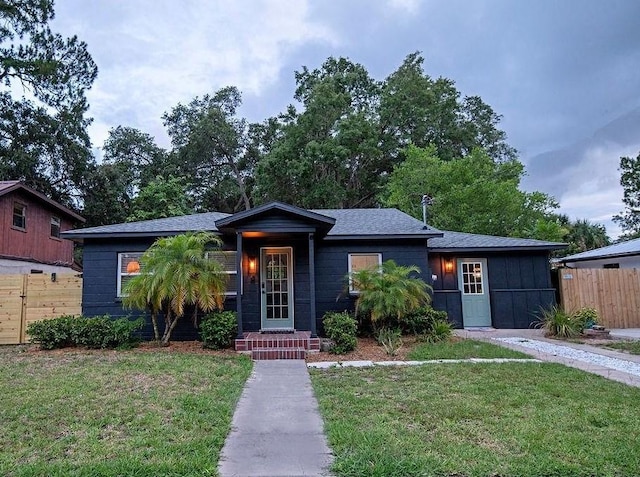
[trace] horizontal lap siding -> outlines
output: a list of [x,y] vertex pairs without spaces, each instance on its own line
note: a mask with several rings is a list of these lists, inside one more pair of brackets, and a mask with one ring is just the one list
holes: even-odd
[[390,259],[403,266],[417,265],[421,271],[420,278],[429,283],[431,274],[428,266],[427,253],[425,241],[416,241],[406,240],[401,245],[396,241],[381,241],[352,241],[326,242],[318,241],[316,252],[315,268],[316,272],[316,309],[317,329],[321,331],[322,316],[328,311],[353,311],[355,298],[349,296],[346,290],[347,282],[345,278],[348,273],[348,254],[353,253],[382,253],[382,260],[385,261]]
[[451,253],[441,254],[432,252],[430,256],[430,266],[438,278],[434,284],[434,308],[447,311],[452,322],[462,328],[461,295],[458,289],[456,265],[453,273],[443,273],[443,263],[445,259],[476,258],[486,258],[487,262],[492,321],[492,325],[497,328],[528,328],[538,321],[540,310],[555,304],[555,291],[552,286],[547,252],[514,252],[492,253],[458,254]]

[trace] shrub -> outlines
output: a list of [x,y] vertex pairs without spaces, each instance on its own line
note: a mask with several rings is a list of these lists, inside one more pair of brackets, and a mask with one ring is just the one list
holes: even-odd
[[445,314],[445,319],[438,318],[434,320],[432,324],[431,329],[422,335],[424,340],[429,343],[433,343],[445,341],[450,339],[453,333],[453,326],[446,318],[446,312]]
[[554,305],[547,309],[542,309],[540,313],[541,315],[540,319],[535,326],[544,330],[546,336],[551,336],[563,338],[572,338],[581,334],[582,330],[582,323],[573,315],[564,311],[561,307]]
[[355,320],[349,313],[345,312],[340,313],[336,312],[327,312],[323,317],[323,324],[326,336],[333,341],[334,345],[330,350],[330,353],[337,354],[343,354],[355,350],[357,343],[356,335],[357,333],[357,324]]
[[28,325],[27,331],[32,341],[39,344],[42,349],[52,349],[70,346],[85,346],[89,348],[113,348],[133,345],[135,341],[134,336],[136,331],[140,330],[144,325],[144,317],[132,321],[127,318],[112,319],[107,315],[96,317],[68,316],[34,322]]
[[27,332],[32,342],[40,344],[41,349],[48,350],[70,346],[74,344],[74,324],[79,318],[72,315],[65,315],[57,318],[29,323],[27,327]]
[[398,326],[400,318],[404,315],[419,308],[423,305],[431,302],[431,286],[413,275],[421,272],[417,266],[399,266],[392,260],[387,260],[376,268],[359,270],[351,273],[347,277],[358,292],[355,304],[356,310],[356,315],[363,315],[369,319],[373,329],[391,325],[395,327]]
[[382,345],[386,352],[390,356],[395,356],[400,348],[403,346],[401,329],[397,328],[393,329],[389,328],[381,328],[377,334],[376,338],[379,344]]
[[214,349],[222,349],[230,347],[233,340],[237,333],[237,320],[236,313],[232,311],[225,311],[221,312],[215,312],[207,314],[202,320],[200,327],[200,333],[203,343],[203,347]]
[[582,330],[591,328],[594,325],[598,325],[599,315],[598,311],[594,308],[587,307],[583,307],[576,311],[573,315],[579,324]]
[[422,335],[431,331],[435,321],[439,320],[443,321],[447,321],[447,313],[444,311],[435,310],[430,306],[424,306],[410,313],[403,315],[400,321],[401,328],[403,333],[406,334]]

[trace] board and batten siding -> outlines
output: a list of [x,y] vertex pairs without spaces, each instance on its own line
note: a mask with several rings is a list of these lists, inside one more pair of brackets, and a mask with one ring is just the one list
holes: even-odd
[[450,321],[458,328],[463,328],[463,321],[461,301],[461,293],[458,289],[457,266],[452,273],[444,273],[444,263],[445,259],[474,258],[487,258],[488,280],[492,319],[492,326],[496,328],[528,328],[539,319],[539,311],[556,303],[555,290],[551,282],[548,252],[517,252],[511,251],[499,253],[466,253],[462,254],[430,252],[430,267],[438,278],[434,284],[434,296],[433,305],[435,309],[447,311]]
[[354,311],[355,297],[348,295],[346,277],[348,273],[348,254],[353,253],[382,253],[382,261],[393,260],[399,265],[406,266],[417,265],[421,271],[419,277],[427,283],[431,283],[431,272],[429,268],[426,240],[414,240],[406,239],[400,244],[396,241],[389,240],[347,241],[329,241],[319,242],[316,251],[315,269],[316,273],[316,315],[318,332],[322,332],[322,316],[329,311]]
[[[51,218],[56,217],[60,219],[60,232],[70,230],[74,225],[68,217],[43,202],[35,200],[31,195],[15,191],[0,197],[0,255],[7,257],[51,264],[58,263],[70,266],[73,262],[73,241],[55,237],[51,237]],[[13,226],[13,214],[14,202],[26,206],[26,226],[24,230]],[[35,264],[33,268],[38,268]]]

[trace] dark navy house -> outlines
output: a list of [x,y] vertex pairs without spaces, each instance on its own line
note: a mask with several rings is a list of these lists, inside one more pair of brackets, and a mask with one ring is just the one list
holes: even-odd
[[[224,242],[223,250],[212,254],[224,263],[230,278],[225,308],[237,311],[240,332],[297,330],[307,332],[313,337],[321,327],[322,316],[329,310],[353,309],[355,290],[349,290],[345,277],[349,272],[391,259],[401,265],[417,265],[421,271],[421,277],[433,286],[433,308],[447,311],[450,320],[458,327],[527,328],[536,318],[536,311],[555,303],[555,292],[551,283],[548,253],[562,244],[526,239],[495,237],[436,230],[396,209],[349,209],[307,210],[278,202],[274,202],[231,215],[216,212],[66,231],[64,237],[84,242],[83,314],[88,315],[128,316],[132,311],[122,309],[120,297],[122,286],[129,278],[139,272],[139,267],[131,265],[157,238],[192,231],[211,231],[220,235]],[[189,320],[184,320],[174,334],[174,339],[193,339],[196,335]]]

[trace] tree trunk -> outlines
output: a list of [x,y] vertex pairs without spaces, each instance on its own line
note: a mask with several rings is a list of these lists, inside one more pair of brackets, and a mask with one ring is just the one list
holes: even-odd
[[151,318],[154,334],[154,338],[156,342],[159,342],[161,337],[160,337],[157,319],[157,310],[151,310]]
[[170,342],[170,338],[173,331],[178,321],[179,316],[176,316],[166,328],[165,331],[164,335],[162,338],[162,345],[165,346],[169,346]]

